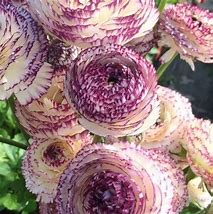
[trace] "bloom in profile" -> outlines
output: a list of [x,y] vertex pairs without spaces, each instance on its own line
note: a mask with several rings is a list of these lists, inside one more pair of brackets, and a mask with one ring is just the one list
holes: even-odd
[[190,165],[195,174],[196,174],[201,177],[204,181],[205,182],[211,186],[213,186],[213,125],[210,121],[206,120],[199,119],[195,119],[189,123],[188,127],[183,140],[183,145],[187,151],[187,158]]
[[85,135],[77,136],[66,140],[54,139],[43,139],[33,138],[29,140],[31,144],[26,151],[24,159],[22,163],[22,172],[24,176],[28,190],[37,195],[37,200],[41,200],[42,202],[47,203],[52,202],[55,197],[56,193],[56,189],[58,184],[59,178],[63,171],[71,160],[75,157],[76,154],[81,148],[83,146],[90,143],[90,138],[86,133]]
[[208,207],[209,203],[210,205],[213,198],[208,191],[205,185],[205,184],[200,177],[196,177],[194,178],[188,182],[187,187],[189,195],[189,197],[190,201],[196,204],[203,209]]
[[27,11],[20,7],[16,7],[4,1],[0,3],[0,12],[1,26],[0,31],[1,35],[0,48],[0,62],[1,66],[0,71],[0,100],[4,100],[8,98],[13,94],[14,94],[22,105],[25,105],[42,96],[47,90],[51,82],[51,79],[53,75],[53,70],[50,64],[46,63],[45,60],[47,53],[48,45],[48,41],[42,28],[35,22]]
[[56,199],[58,214],[75,213],[130,213],[134,214],[138,213],[143,214],[151,213],[178,214],[185,204],[187,196],[185,181],[182,171],[176,167],[174,160],[169,157],[167,153],[156,149],[145,150],[125,142],[111,145],[103,144],[95,144],[84,147],[70,163],[62,175],[58,186]]
[[109,135],[119,137],[117,136],[133,135],[138,134],[145,130],[154,124],[159,116],[159,103],[157,98],[156,89],[157,82],[154,68],[149,62],[133,51],[127,48],[117,45],[108,45],[89,48],[80,53],[70,66],[70,70],[66,73],[65,86],[65,95],[68,101],[71,105],[80,115],[79,121],[85,128],[94,133],[101,136],[105,136]]
[[21,124],[27,133],[32,136],[39,138],[66,138],[81,133],[86,130],[78,123],[78,119],[77,115],[67,102],[64,96],[63,89],[64,77],[66,69],[62,67],[55,70],[55,74],[52,80],[52,86],[48,89],[47,93],[43,95],[40,99],[34,101],[30,104],[26,106],[21,106],[17,100],[15,103],[15,113]]
[[176,52],[180,53],[180,57],[188,62],[194,71],[194,65],[193,61],[198,60],[207,63],[213,63],[213,51],[212,47],[213,43],[213,38],[212,34],[213,30],[213,13],[211,13],[207,10],[201,9],[194,5],[184,3],[182,4],[172,5],[165,9],[160,19],[159,26],[159,31],[161,35],[161,39],[159,44],[171,47],[170,51],[162,58],[169,60],[169,54],[170,56],[174,55],[170,52]]
[[67,0],[69,1],[57,0],[37,0],[39,1],[29,0],[28,3],[29,9],[33,15],[43,26],[49,33],[66,42],[67,43],[72,44],[84,48],[92,46],[102,45],[114,43],[119,44],[124,44],[133,39],[142,37],[150,32],[158,20],[159,13],[155,7],[155,3],[154,0],[149,0],[137,1],[133,0],[125,1],[124,0],[118,1],[89,1],[83,2]]
[[194,116],[192,112],[191,104],[187,98],[183,96],[179,93],[169,88],[158,85],[157,90],[157,94],[160,101],[160,116],[157,122],[151,127],[143,133],[143,138],[141,143],[143,147],[151,148],[156,147],[166,147],[170,150],[174,151],[180,148],[179,141],[182,137],[187,126],[186,127],[187,122],[193,120]]

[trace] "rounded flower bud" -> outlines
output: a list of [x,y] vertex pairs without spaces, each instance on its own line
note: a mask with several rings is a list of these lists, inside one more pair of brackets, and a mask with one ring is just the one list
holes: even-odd
[[160,117],[156,123],[146,131],[143,134],[143,138],[141,143],[143,147],[149,148],[160,147],[165,147],[174,152],[180,148],[179,140],[183,135],[186,128],[187,121],[193,120],[194,116],[192,112],[191,104],[188,99],[183,96],[177,92],[171,89],[161,86],[157,86],[157,94],[160,101]]
[[212,197],[208,191],[204,183],[200,177],[196,177],[188,182],[187,187],[189,195],[189,197],[190,201],[196,204],[203,209],[208,207],[211,202],[213,198]]
[[183,142],[182,142],[187,151],[187,158],[190,165],[195,174],[203,178],[204,181],[211,186],[213,186],[213,125],[210,121],[206,120],[198,119],[194,119],[189,125],[189,126],[185,134],[185,136]]
[[87,49],[79,54],[70,67],[70,71],[66,73],[65,86],[65,95],[67,100],[80,115],[79,121],[85,128],[94,133],[101,136],[105,136],[109,135],[114,136],[121,136],[138,134],[145,130],[155,123],[159,115],[159,103],[157,99],[156,90],[157,81],[154,68],[147,60],[143,59],[140,55],[129,49],[118,45],[109,45],[107,46],[101,46]]
[[125,1],[127,0],[115,1],[87,1],[87,2],[56,0],[29,0],[28,3],[29,9],[34,16],[44,27],[51,34],[68,43],[84,48],[92,46],[109,44],[113,43],[120,44],[124,44],[133,39],[142,37],[150,32],[158,20],[159,13],[155,7],[154,0],[149,0],[137,1],[133,0]]
[[99,213],[128,213],[137,214],[135,213],[145,214],[150,213],[155,214],[159,213],[168,214],[178,214],[185,204],[187,196],[185,181],[182,171],[176,167],[174,160],[169,157],[168,154],[156,149],[147,150],[138,148],[134,145],[127,143],[116,143],[112,145],[102,144],[95,144],[84,147],[70,163],[67,168],[61,176],[57,191],[56,201],[57,203],[58,214],[74,213],[86,213],[90,214]]
[[12,5],[4,2],[0,4],[0,12],[1,26],[0,30],[1,38],[0,44],[1,48],[0,65],[1,63],[0,74],[0,100],[4,100],[10,97],[14,93],[17,98],[22,105],[27,104],[40,97],[46,92],[51,82],[51,79],[53,75],[53,70],[50,64],[46,63],[45,60],[48,48],[48,41],[42,28],[35,22],[27,11],[20,7],[15,7]]
[[37,199],[45,203],[52,202],[55,197],[56,193],[56,189],[58,184],[59,178],[63,171],[76,154],[81,148],[83,146],[90,143],[90,139],[87,134],[77,138],[70,138],[66,140],[54,139],[38,139],[34,138],[29,140],[31,144],[26,151],[24,159],[22,163],[22,172],[24,176],[26,183],[26,187],[33,193],[37,195]]
[[39,99],[34,101],[30,104],[26,106],[21,106],[17,100],[15,103],[15,113],[21,124],[27,133],[32,136],[39,138],[55,138],[55,137],[63,139],[73,135],[82,133],[85,129],[80,125],[78,124],[78,120],[77,115],[70,106],[67,102],[64,96],[63,91],[63,87],[65,71],[65,68],[62,68],[55,70],[55,75],[52,81],[52,84],[45,95],[44,95]]
[[[213,35],[212,37],[213,29],[213,13],[211,13],[207,10],[201,9],[194,5],[184,3],[182,4],[172,5],[165,9],[160,19],[159,26],[159,31],[161,35],[161,39],[158,45],[163,45],[171,47],[171,49],[180,53],[180,57],[188,62],[194,71],[194,66],[193,61],[198,60],[207,63],[213,63],[213,52],[212,45]],[[172,58],[171,50],[163,59],[169,60],[169,54]]]

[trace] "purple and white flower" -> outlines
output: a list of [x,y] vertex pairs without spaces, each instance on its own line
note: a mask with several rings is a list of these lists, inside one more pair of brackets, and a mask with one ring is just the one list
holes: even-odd
[[108,45],[89,48],[81,52],[71,65],[70,70],[66,73],[65,86],[65,95],[67,100],[80,116],[79,121],[85,128],[94,133],[101,136],[105,136],[109,135],[118,137],[128,135],[135,135],[142,132],[154,124],[157,120],[159,116],[159,103],[156,92],[157,81],[154,67],[149,62],[133,51],[127,48],[117,45]]
[[45,60],[48,48],[48,41],[42,28],[35,22],[27,11],[20,7],[16,7],[3,1],[0,5],[0,17],[1,21],[0,36],[1,37],[0,46],[0,100],[8,99],[13,93],[22,105],[25,105],[42,96],[47,90],[50,85],[53,74],[53,70],[50,64],[46,63]]
[[138,39],[149,33],[153,28],[158,20],[159,13],[155,7],[155,3],[154,0],[143,0],[137,1],[133,0],[109,1],[75,1],[67,0],[69,1],[59,0],[28,0],[29,9],[34,17],[41,23],[48,33],[67,43],[84,48],[100,45],[112,44],[124,44],[134,39]]
[[182,172],[176,165],[173,159],[169,157],[168,153],[155,149],[142,149],[128,143],[118,143],[113,145],[99,144],[89,145],[83,148],[72,161],[61,176],[57,191],[56,199],[58,214],[74,213],[86,213],[90,214],[101,213],[128,213],[137,214],[135,213],[145,214],[150,213],[155,214],[159,213],[168,214],[178,214],[182,209],[186,202],[187,196],[186,186],[184,176]]

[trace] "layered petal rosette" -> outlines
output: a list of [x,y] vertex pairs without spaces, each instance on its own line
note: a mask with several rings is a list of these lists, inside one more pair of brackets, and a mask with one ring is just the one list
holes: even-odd
[[181,58],[187,61],[191,66],[194,71],[194,66],[193,61],[198,60],[207,63],[213,63],[213,48],[212,50],[213,42],[213,13],[211,13],[207,10],[202,9],[190,4],[184,3],[182,4],[172,5],[165,9],[160,19],[159,26],[159,31],[162,37],[159,44],[171,47],[171,49],[163,58],[164,60],[168,60],[174,55],[171,53],[176,51],[180,54]]
[[154,68],[147,60],[143,59],[140,55],[129,49],[118,45],[109,45],[90,48],[80,53],[78,57],[73,62],[68,73],[66,73],[65,86],[65,95],[68,101],[71,105],[80,115],[79,122],[87,129],[92,132],[101,136],[105,136],[109,135],[114,136],[121,136],[138,134],[150,127],[155,123],[159,116],[159,103],[157,98],[156,89],[157,82]]
[[14,93],[20,103],[24,105],[30,103],[34,99],[36,99],[46,92],[50,84],[53,73],[53,70],[49,64],[45,63],[48,47],[48,41],[42,28],[35,22],[27,11],[22,8],[13,6],[10,4],[5,2],[1,2],[0,7],[0,20],[1,18],[0,41],[0,99],[4,100],[10,97]]
[[27,149],[22,165],[22,172],[24,176],[26,183],[26,187],[33,193],[37,195],[37,200],[40,200],[45,203],[52,202],[56,194],[56,190],[60,176],[68,164],[74,157],[81,147],[91,142],[89,136],[86,134],[80,137],[70,138],[66,140],[54,139],[40,139],[34,138],[30,140],[31,145]]
[[29,135],[40,138],[55,138],[55,137],[63,139],[73,135],[82,133],[85,129],[80,125],[78,124],[78,120],[77,115],[67,102],[64,96],[63,91],[64,76],[65,74],[66,68],[55,69],[55,75],[52,81],[52,84],[45,95],[44,95],[39,99],[34,101],[30,104],[26,106],[21,106],[17,100],[15,103],[15,113],[21,124]]
[[138,148],[134,145],[127,143],[118,143],[113,145],[101,144],[95,144],[84,147],[70,163],[67,168],[61,176],[57,191],[56,201],[57,203],[58,214],[74,213],[85,213],[89,214],[104,213],[129,213],[134,214],[138,213],[143,214],[155,214],[159,213],[164,214],[178,214],[185,204],[187,196],[185,181],[182,171],[176,167],[174,160],[169,157],[167,153],[154,149],[149,150]]
[[185,135],[183,142],[182,142],[187,151],[187,158],[190,165],[195,174],[203,178],[204,181],[211,186],[213,186],[213,125],[210,121],[206,120],[198,119],[196,119],[190,123]]
[[159,98],[160,102],[160,117],[156,123],[146,131],[143,134],[143,138],[141,143],[143,147],[151,148],[156,147],[165,147],[174,152],[175,151],[181,149],[179,141],[183,136],[185,130],[187,126],[187,122],[193,120],[194,116],[192,112],[191,104],[187,98],[183,96],[179,93],[171,89],[161,86],[157,86],[157,94]]
[[159,13],[155,7],[155,4],[153,0],[149,0],[137,1],[133,0],[109,1],[89,1],[83,2],[67,0],[37,0],[39,1],[29,0],[28,3],[30,11],[34,16],[44,27],[51,34],[68,43],[84,48],[92,46],[110,44],[108,43],[124,44],[133,39],[142,37],[150,32],[158,20]]

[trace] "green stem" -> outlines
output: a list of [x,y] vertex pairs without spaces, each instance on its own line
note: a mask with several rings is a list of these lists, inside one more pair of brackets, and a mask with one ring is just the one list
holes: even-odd
[[169,66],[171,64],[178,54],[176,52],[171,59],[166,63],[162,64],[158,69],[157,72],[157,76],[159,80],[161,77]]
[[26,150],[27,148],[27,146],[23,144],[13,140],[2,137],[0,137],[0,142],[3,143],[15,146],[22,149]]
[[28,142],[28,141],[30,137],[23,129],[20,124],[18,119],[15,114],[15,107],[14,100],[14,96],[12,95],[8,100],[8,102],[10,106],[11,110],[13,114],[14,119],[16,122],[16,124],[19,129],[25,138],[27,142]]
[[160,0],[160,2],[158,6],[159,12],[162,13],[162,11],[163,11],[166,4],[167,0]]

